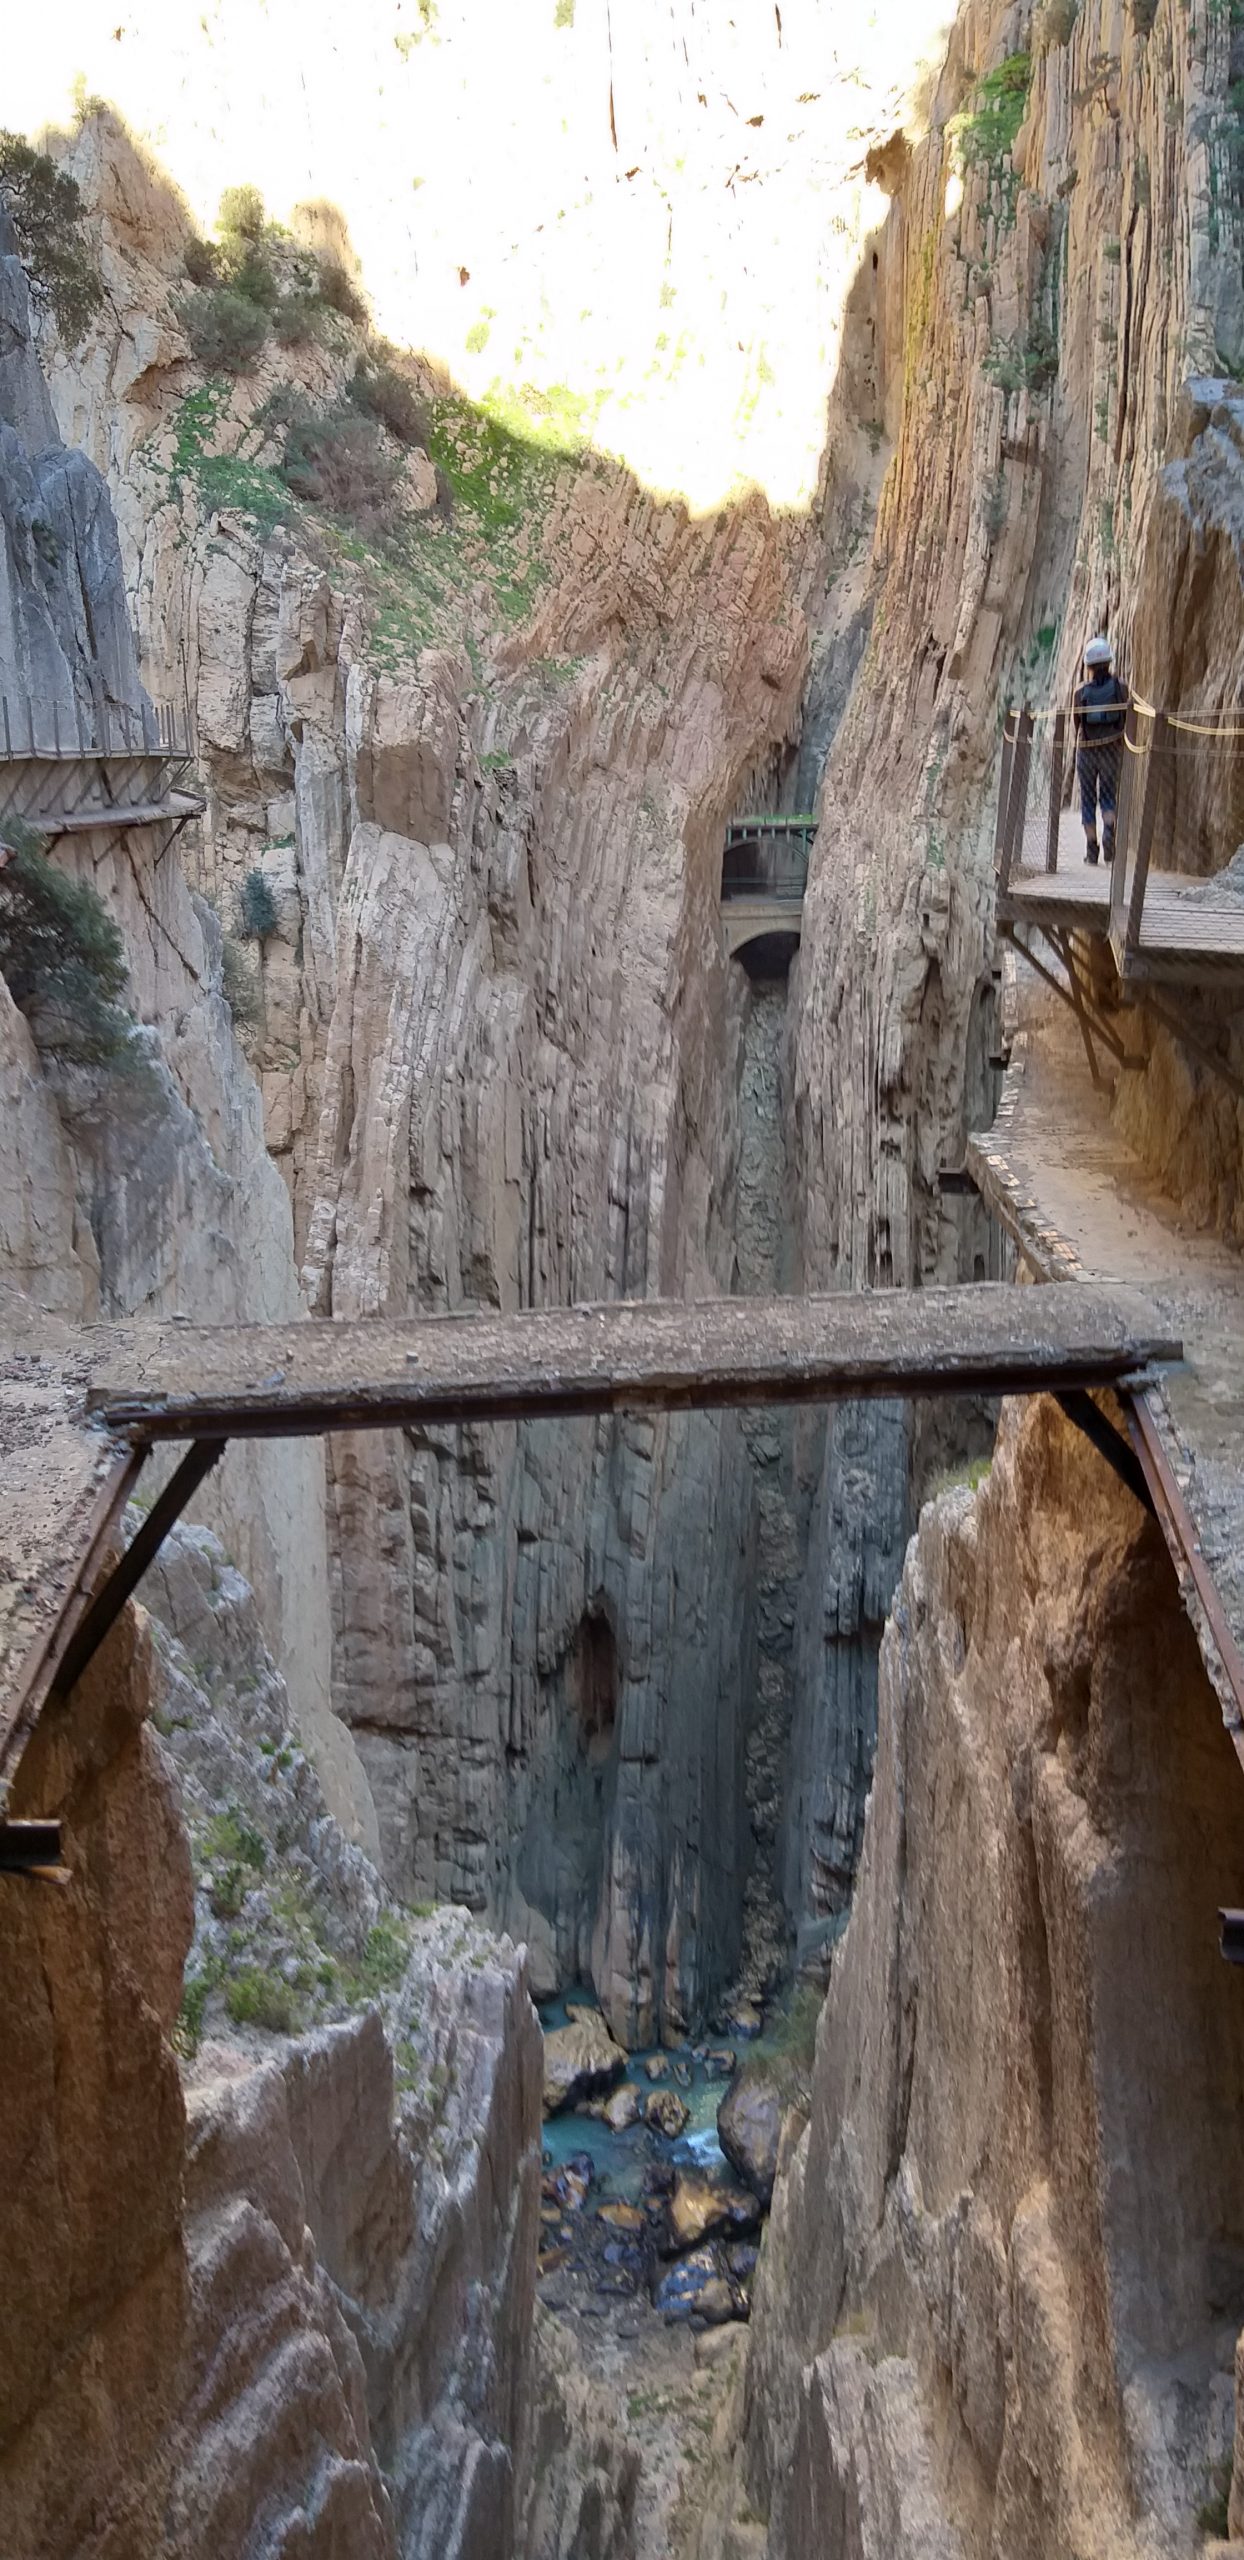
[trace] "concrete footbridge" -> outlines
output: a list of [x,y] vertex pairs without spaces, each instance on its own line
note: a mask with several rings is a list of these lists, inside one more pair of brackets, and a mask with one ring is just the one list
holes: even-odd
[[739,956],[745,948],[779,935],[791,949],[798,942],[811,846],[817,830],[817,821],[811,814],[776,814],[749,815],[735,820],[727,830],[721,884],[723,933],[727,957]]
[[[1077,1281],[1045,1290],[995,1284],[798,1297],[624,1302],[535,1312],[468,1312],[401,1323],[312,1321],[205,1329],[170,1320],[75,1328],[34,1309],[8,1307],[0,1356],[0,1789],[6,1789],[41,1712],[75,1686],[168,1533],[230,1441],[499,1421],[922,1395],[1054,1393],[1144,1498],[1137,1459],[1092,1391],[1108,1389],[1125,1402],[1182,1352],[1179,1334],[1136,1289]],[[145,1467],[170,1445],[179,1453],[171,1474],[157,1467],[155,1495],[125,1551],[119,1553],[121,1517]],[[40,1864],[22,1851],[21,1826],[0,1822],[0,1867]]]

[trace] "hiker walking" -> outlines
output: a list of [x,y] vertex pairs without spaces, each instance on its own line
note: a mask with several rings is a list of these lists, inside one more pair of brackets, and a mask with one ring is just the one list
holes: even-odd
[[1127,685],[1113,671],[1113,648],[1105,637],[1091,638],[1084,651],[1085,681],[1076,689],[1073,706],[1076,737],[1076,766],[1088,863],[1097,864],[1099,855],[1097,824],[1100,804],[1103,851],[1108,864],[1114,859],[1117,800],[1126,718],[1131,699]]

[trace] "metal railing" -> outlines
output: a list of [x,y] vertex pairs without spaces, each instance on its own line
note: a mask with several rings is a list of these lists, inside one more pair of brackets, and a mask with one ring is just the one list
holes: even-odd
[[1036,907],[1044,876],[1052,903],[1074,894],[1086,908],[1108,906],[1108,932],[1123,966],[1139,954],[1147,900],[1156,874],[1161,877],[1163,896],[1214,896],[1214,881],[1244,844],[1244,716],[1228,711],[1186,719],[1140,700],[1130,704],[1114,770],[1113,862],[1106,862],[1105,816],[1096,829],[1102,858],[1096,878],[1085,863],[1073,725],[1066,711],[1040,715],[1027,706],[1006,715],[995,839],[995,868],[1001,902],[1021,888]]
[[189,759],[194,753],[193,734],[188,703],[154,702],[145,697],[140,707],[114,703],[65,706],[53,698],[49,704],[0,695],[0,762],[32,762],[153,756]]
[[763,815],[734,821],[727,830],[720,891],[723,903],[743,899],[798,903],[805,894],[810,850],[816,831],[816,819],[810,816]]

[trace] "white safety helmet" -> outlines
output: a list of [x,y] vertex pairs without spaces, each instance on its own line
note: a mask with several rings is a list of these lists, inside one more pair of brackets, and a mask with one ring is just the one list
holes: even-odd
[[1089,640],[1084,651],[1084,664],[1089,667],[1102,667],[1112,664],[1113,654],[1112,645],[1103,635]]

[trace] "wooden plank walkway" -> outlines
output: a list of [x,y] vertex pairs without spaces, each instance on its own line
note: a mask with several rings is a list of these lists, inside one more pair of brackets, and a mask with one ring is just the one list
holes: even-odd
[[1055,1384],[1100,1383],[1181,1354],[1177,1330],[1157,1321],[1138,1291],[1089,1286],[1041,1295],[995,1283],[943,1289],[677,1303],[644,1301],[510,1314],[217,1329],[116,1324],[79,1337],[88,1377],[84,1405],[107,1429],[145,1439],[298,1435],[342,1429],[600,1414],[640,1409],[663,1411],[906,1394],[1035,1392]]
[[131,1450],[84,1422],[82,1380],[72,1362],[63,1365],[0,1351],[0,1736],[12,1721],[18,1687],[37,1696],[58,1639],[99,1566],[139,1464]]
[[205,802],[201,797],[185,793],[171,793],[160,800],[134,804],[94,805],[67,813],[44,813],[40,820],[40,831],[56,836],[70,834],[145,827],[164,821],[183,820],[203,813]]
[[[1148,875],[1138,948],[1133,954],[1123,951],[1127,882],[1123,883],[1113,924],[1116,959],[1125,978],[1185,984],[1203,978],[1244,977],[1244,891],[1222,886],[1220,878],[1197,878],[1152,868]],[[1048,873],[1044,865],[1044,821],[1027,823],[1019,867],[998,899],[998,916],[1010,921],[1083,931],[1105,938],[1111,935],[1113,866],[1086,863],[1079,821],[1071,810],[1061,813],[1057,870]]]
[[[1019,1019],[1014,1055],[994,1125],[968,1141],[968,1163],[986,1200],[1009,1230],[1030,1270],[1040,1279],[1091,1279],[1144,1289],[1152,1305],[1184,1342],[1184,1362],[1168,1370],[1142,1400],[1191,1525],[1196,1558],[1214,1587],[1236,1657],[1244,1659],[1244,1258],[1218,1237],[1195,1231],[1123,1144],[1110,1116],[1110,1094],[1093,1090],[1070,1013],[1030,977],[1022,962],[1012,962]],[[1237,1681],[1202,1604],[1187,1559],[1172,1549],[1185,1599],[1229,1728],[1244,1759]]]
[[[0,1310],[0,1784],[7,1782],[83,1615],[144,1456],[157,1444],[192,1441],[209,1460],[215,1445],[236,1437],[304,1436],[332,1431],[819,1401],[842,1397],[975,1392],[1018,1393],[1113,1382],[1180,1357],[1178,1329],[1156,1318],[1139,1291],[1086,1284],[1045,1291],[984,1284],[964,1288],[681,1303],[647,1301],[511,1314],[482,1313],[390,1323],[313,1321],[199,1330],[176,1322],[122,1322],[81,1329],[27,1310]],[[187,1486],[158,1535],[193,1493]],[[139,1535],[150,1535],[159,1502]]]

